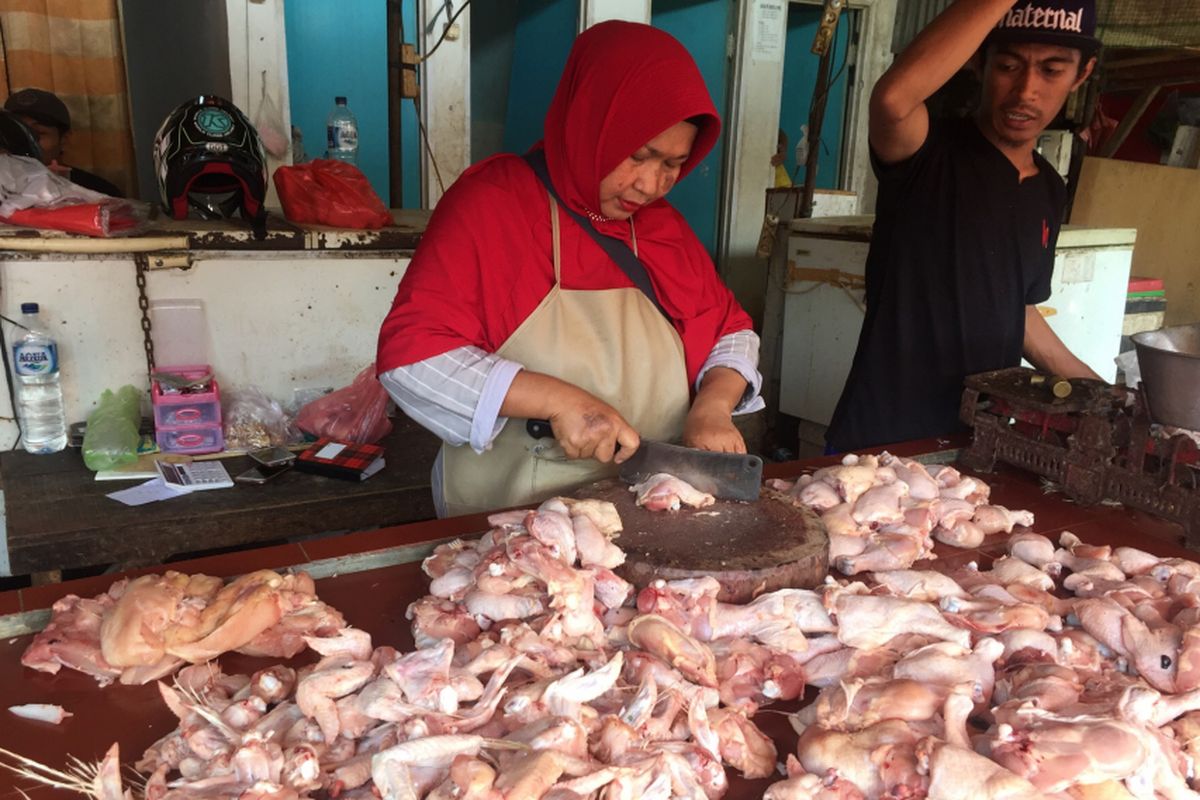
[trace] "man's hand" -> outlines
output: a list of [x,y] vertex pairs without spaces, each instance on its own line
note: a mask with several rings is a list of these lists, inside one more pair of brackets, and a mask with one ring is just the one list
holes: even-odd
[[1099,375],[1070,351],[1049,326],[1035,305],[1027,305],[1026,309],[1023,351],[1026,359],[1040,371],[1066,378],[1085,378],[1102,381]]
[[706,374],[686,419],[683,435],[683,443],[687,446],[717,452],[746,453],[746,446],[743,438],[732,421],[732,412],[746,391],[747,383],[737,371],[723,367],[715,367]]
[[1013,5],[1013,0],[957,0],[922,31],[895,61],[874,87],[870,100],[869,121],[870,143],[877,157],[885,164],[894,164],[912,157],[925,142],[929,131],[929,118],[925,102],[969,62],[989,33]]
[[58,163],[57,160],[53,160],[46,166],[50,171],[61,177],[69,179],[71,172],[71,167]]
[[634,454],[640,443],[640,437],[616,409],[578,386],[544,374],[522,369],[514,379],[500,408],[500,415],[522,419],[545,419],[549,421],[555,437],[568,457],[573,459],[592,458],[603,463],[621,463]]

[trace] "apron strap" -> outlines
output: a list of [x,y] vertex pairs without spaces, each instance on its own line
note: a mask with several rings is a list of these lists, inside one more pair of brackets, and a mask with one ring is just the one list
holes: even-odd
[[560,235],[560,216],[557,202],[552,194],[548,192],[551,215],[553,260],[554,265],[555,285],[561,284],[561,258]]

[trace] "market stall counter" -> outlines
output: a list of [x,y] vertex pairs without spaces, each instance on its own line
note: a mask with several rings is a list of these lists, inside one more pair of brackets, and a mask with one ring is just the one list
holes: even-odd
[[[22,668],[19,658],[32,639],[28,632],[44,624],[50,604],[67,593],[90,596],[104,591],[119,575],[106,575],[56,586],[41,586],[0,596],[0,688],[5,706],[24,703],[53,703],[74,714],[58,726],[10,718],[0,725],[0,747],[57,767],[71,756],[87,761],[101,758],[113,741],[120,742],[122,763],[133,764],[147,747],[174,728],[177,722],[161,701],[155,685],[98,687],[89,676],[65,670],[54,676]],[[320,599],[343,612],[348,623],[370,632],[375,646],[390,645],[403,652],[413,646],[411,623],[404,617],[408,605],[428,592],[428,579],[421,573],[420,562],[438,543],[483,532],[489,527],[484,514],[414,524],[173,564],[173,569],[226,577],[260,569],[302,568],[314,575]],[[1142,513],[1106,505],[1087,507],[1072,503],[1047,488],[1035,477],[1007,466],[985,477],[992,489],[992,502],[1035,512],[1035,531],[1055,539],[1067,528],[1091,544],[1129,544],[1161,556],[1192,557],[1181,545],[1180,528]],[[946,571],[974,561],[982,568],[1003,552],[1005,535],[990,536],[980,548],[961,549],[937,545],[937,559],[916,566]],[[754,721],[777,743],[780,762],[796,748],[797,737],[782,711],[795,710],[796,703],[761,709]],[[895,449],[901,454],[946,463],[957,455],[942,442],[919,442]],[[769,780],[746,781],[730,769],[730,798],[760,797]],[[767,476],[793,478],[831,461],[822,459],[767,467]],[[273,662],[241,656],[223,656],[220,661],[224,671],[249,673]],[[0,800],[18,800],[31,783],[0,772]],[[42,798],[67,795],[39,788],[30,796]],[[317,656],[309,652],[295,659],[296,666],[313,662]],[[815,694],[809,686],[807,700]]]
[[[387,466],[367,481],[352,482],[291,470],[262,485],[237,483],[231,488],[197,492],[146,505],[127,506],[105,495],[131,486],[129,481],[97,481],[74,449],[50,455],[34,455],[19,451],[0,452],[0,470],[6,514],[8,558],[12,574],[28,574],[99,565],[140,566],[158,564],[175,555],[420,521],[434,517],[429,473],[441,441],[405,416],[394,418],[394,430],[381,441]],[[231,477],[255,465],[247,456],[221,459]]]

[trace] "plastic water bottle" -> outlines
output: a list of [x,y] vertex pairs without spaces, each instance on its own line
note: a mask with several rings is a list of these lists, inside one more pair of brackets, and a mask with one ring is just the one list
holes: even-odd
[[29,329],[13,346],[15,371],[19,385],[17,395],[17,412],[22,431],[22,444],[28,452],[38,454],[58,452],[66,446],[67,430],[60,379],[57,346],[40,317],[38,303],[22,303],[22,325]]
[[347,106],[347,98],[339,95],[335,100],[335,105],[327,118],[327,157],[333,159],[355,164],[358,150],[358,131],[356,118]]

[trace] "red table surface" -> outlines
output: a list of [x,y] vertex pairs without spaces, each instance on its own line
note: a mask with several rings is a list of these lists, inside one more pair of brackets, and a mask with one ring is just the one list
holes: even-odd
[[[124,764],[136,762],[145,748],[175,727],[175,720],[160,699],[154,685],[131,687],[113,685],[101,691],[88,676],[65,670],[54,676],[23,668],[18,661],[31,636],[21,636],[0,643],[0,689],[4,707],[24,703],[56,703],[75,714],[59,726],[22,720],[0,710],[0,746],[59,768],[70,754],[84,760],[100,758],[113,741],[119,741]],[[1164,556],[1193,556],[1183,548],[1181,528],[1143,513],[1118,507],[1083,507],[1066,500],[1062,494],[1046,494],[1038,477],[1005,466],[985,478],[993,486],[992,502],[1036,512],[1035,531],[1054,537],[1067,528],[1089,543],[1134,545]],[[286,567],[317,560],[479,532],[487,528],[483,514],[352,534],[338,537],[171,564],[170,569],[229,576],[264,567]],[[403,650],[412,648],[411,630],[404,614],[409,603],[426,593],[427,584],[417,562],[318,580],[318,596],[343,612],[348,622],[371,633],[376,645],[388,644]],[[0,613],[43,608],[67,593],[97,594],[119,576],[109,575],[0,595]],[[996,536],[974,551],[937,546],[938,560],[920,563],[917,567],[949,567],[976,560],[985,568],[1003,549],[1005,536]],[[781,708],[762,710],[755,721],[776,740],[782,758],[795,747],[796,738]],[[21,786],[35,799],[69,794],[31,785],[29,781],[0,772],[0,800],[18,799]],[[731,772],[731,798],[759,797],[769,781],[745,781]],[[220,660],[226,672],[251,672],[272,662],[232,654]],[[830,459],[769,466],[768,477],[793,477]],[[893,452],[914,454],[934,450],[932,442],[894,447]],[[292,663],[309,663],[314,655],[305,653]]]

